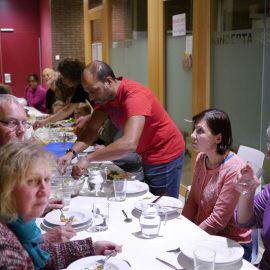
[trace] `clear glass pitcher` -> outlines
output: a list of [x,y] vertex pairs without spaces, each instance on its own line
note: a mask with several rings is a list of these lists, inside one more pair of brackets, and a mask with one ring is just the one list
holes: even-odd
[[142,212],[140,217],[140,221],[141,233],[144,238],[154,238],[158,236],[160,228],[161,220],[159,208],[159,206],[153,203],[148,203],[143,205]]

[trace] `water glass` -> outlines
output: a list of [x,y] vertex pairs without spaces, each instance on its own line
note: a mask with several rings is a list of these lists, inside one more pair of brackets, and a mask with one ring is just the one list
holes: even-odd
[[58,196],[56,196],[63,199],[64,206],[63,209],[63,211],[68,211],[70,206],[71,199],[71,195],[72,191],[70,187],[63,187],[58,190]]
[[[139,222],[140,220],[141,233],[144,238],[154,238],[158,236],[159,236],[159,234],[161,223],[161,217],[162,213],[157,205],[153,203],[147,203],[147,204],[143,206],[142,212],[140,218]],[[166,215],[165,217],[165,223],[166,221]],[[164,217],[163,215],[163,219],[164,221]]]
[[121,179],[117,180],[113,180],[114,191],[115,195],[115,201],[119,201],[117,202],[124,201],[126,198],[126,194],[127,180],[125,179]]
[[197,270],[214,270],[215,266],[215,260],[216,252],[213,250],[207,247],[203,246],[199,246],[193,253],[194,257],[194,269]]
[[104,231],[108,229],[109,211],[109,203],[107,202],[100,202],[98,203],[94,203],[93,206],[93,220],[94,230],[97,231]]

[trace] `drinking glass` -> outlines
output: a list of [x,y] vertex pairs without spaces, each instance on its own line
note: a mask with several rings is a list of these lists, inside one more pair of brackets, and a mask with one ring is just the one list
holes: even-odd
[[63,199],[64,207],[63,206],[63,211],[68,211],[70,206],[71,199],[71,195],[72,191],[70,187],[68,185],[67,187],[63,187],[59,188],[57,196],[58,197]]
[[207,247],[203,246],[199,246],[193,253],[194,257],[194,269],[197,270],[214,270],[215,264],[215,260],[216,252],[213,250]]
[[98,203],[94,203],[93,206],[93,220],[94,230],[97,231],[104,231],[108,229],[109,211],[109,203],[107,202],[100,202]]
[[117,179],[113,180],[114,191],[115,195],[115,201],[125,201],[126,197],[126,193],[127,181],[126,179]]
[[156,204],[152,203],[147,203],[147,204],[143,206],[142,213],[140,217],[140,219],[141,233],[144,238],[154,238],[158,236],[161,222],[160,211],[159,213],[159,208]]

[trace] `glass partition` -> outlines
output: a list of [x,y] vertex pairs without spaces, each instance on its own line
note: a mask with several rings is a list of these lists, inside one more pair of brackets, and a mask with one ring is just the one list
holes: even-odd
[[[269,106],[267,106],[270,96],[269,90],[270,81],[266,71],[270,64],[269,49],[269,3],[263,0],[220,0],[215,3],[217,3],[215,13],[217,19],[214,26],[215,31],[212,33],[211,48],[212,55],[211,84],[211,107],[222,109],[228,113],[231,120],[234,140],[233,147],[236,152],[240,144],[250,146],[265,152],[265,131],[270,122]],[[268,165],[265,166],[265,180],[270,177]]]
[[110,55],[110,63],[117,76],[124,76],[141,83],[147,87],[148,81],[147,47],[147,1],[143,0],[112,0],[112,10],[111,19],[112,21]]
[[[192,59],[191,55],[186,54],[186,47],[187,41],[192,35],[192,0],[187,0],[181,1],[175,0],[165,1],[165,19],[166,41],[166,51],[165,55],[166,59],[166,109],[169,114],[177,126],[183,133],[186,143],[186,154],[182,179],[181,183],[187,186],[191,184],[191,158],[190,135],[192,126],[185,119],[191,120],[192,116],[192,72],[191,61],[187,67],[185,60],[190,60]],[[173,36],[173,15],[185,14],[186,34],[179,36]]]

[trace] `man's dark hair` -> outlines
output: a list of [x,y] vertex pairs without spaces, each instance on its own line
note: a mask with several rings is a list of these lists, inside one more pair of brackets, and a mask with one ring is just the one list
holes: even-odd
[[32,77],[33,77],[36,82],[40,81],[39,80],[39,78],[37,74],[29,74],[28,77],[28,82],[31,76]]
[[193,126],[195,129],[195,125],[202,120],[205,120],[212,134],[215,135],[221,134],[221,141],[217,146],[217,153],[221,155],[225,154],[227,150],[229,150],[231,146],[233,141],[232,136],[231,124],[228,115],[224,111],[216,109],[210,109],[203,111],[192,118],[193,122]]
[[113,80],[116,80],[115,74],[114,73],[110,66],[106,63],[102,61],[95,60],[93,62],[86,66],[86,69],[90,71],[97,80],[103,83],[107,80],[105,79],[110,76]]
[[9,86],[2,84],[0,84],[0,94],[11,94],[11,88],[10,90]]
[[85,69],[85,64],[77,59],[67,58],[60,62],[57,69],[61,74],[64,77],[77,84],[80,84],[81,82],[81,77],[84,67]]

